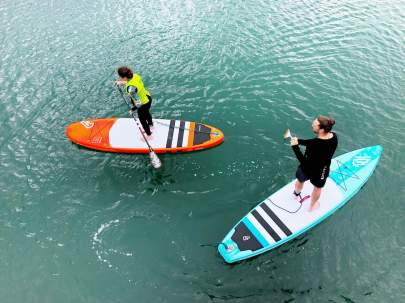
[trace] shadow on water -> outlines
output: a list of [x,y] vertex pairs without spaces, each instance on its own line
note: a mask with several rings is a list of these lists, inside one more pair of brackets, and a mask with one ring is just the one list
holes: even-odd
[[[211,301],[222,300],[227,301],[242,300],[242,303],[246,301],[242,299],[245,299],[255,297],[256,302],[263,302],[267,301],[269,296],[271,296],[271,298],[280,297],[280,301],[276,302],[292,302],[296,300],[301,300],[304,296],[309,295],[313,292],[322,290],[322,286],[318,286],[316,289],[312,288],[301,289],[285,288],[271,288],[259,289],[254,292],[248,294],[240,295],[235,294],[239,291],[232,291],[235,293],[233,294],[214,294],[213,291],[208,291],[202,292],[209,297]],[[216,287],[220,287],[223,285],[215,285]],[[353,301],[345,301],[351,303],[355,301]],[[242,278],[239,282],[243,282]],[[288,299],[284,299],[287,295]],[[245,302],[251,302],[250,300]],[[347,297],[344,298],[348,299]]]
[[204,293],[209,297],[211,301],[214,301],[218,299],[226,301],[239,299],[243,299],[260,296],[263,294],[252,294],[240,296],[232,295],[226,295],[218,296],[211,294],[207,292]]

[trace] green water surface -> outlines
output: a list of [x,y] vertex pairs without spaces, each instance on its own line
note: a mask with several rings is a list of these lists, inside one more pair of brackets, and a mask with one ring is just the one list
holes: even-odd
[[[312,1],[167,0],[163,1],[1,0],[0,7],[0,303],[37,302],[154,302],[405,302],[404,172],[405,88],[405,5],[403,1]],[[293,178],[297,162],[288,144],[281,139],[287,126],[302,138],[312,137],[311,120],[318,114],[332,115],[336,120],[335,130],[340,140],[336,155],[367,146],[379,144],[385,148],[380,164],[364,189],[333,216],[301,237],[259,257],[228,266],[212,246],[200,246],[219,242],[235,223],[254,206]],[[72,122],[88,118],[126,116],[126,106],[113,89],[116,67],[126,64],[141,74],[154,100],[152,111],[154,117],[190,120],[214,125],[225,133],[225,142],[216,148],[194,153],[161,156],[164,168],[155,172],[145,155],[111,154],[79,148],[65,137],[65,128]]]

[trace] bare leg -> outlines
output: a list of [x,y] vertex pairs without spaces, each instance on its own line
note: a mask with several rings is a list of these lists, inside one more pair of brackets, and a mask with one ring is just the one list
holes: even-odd
[[311,205],[309,209],[309,211],[312,211],[318,209],[320,206],[319,198],[320,198],[322,188],[316,187],[314,185],[314,188],[311,197]]
[[301,193],[304,183],[301,182],[297,179],[295,183],[295,193]]

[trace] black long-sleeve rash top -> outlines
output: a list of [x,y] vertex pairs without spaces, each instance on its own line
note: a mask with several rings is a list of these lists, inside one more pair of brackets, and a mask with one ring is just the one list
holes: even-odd
[[[328,175],[332,157],[337,147],[338,143],[337,135],[332,131],[333,137],[329,139],[321,139],[317,138],[309,139],[298,139],[298,145],[292,146],[292,148],[296,156],[300,163],[301,167],[305,173],[309,177],[317,177],[321,176],[323,172],[327,172],[327,176]],[[303,154],[298,146],[301,145],[306,146],[305,153]]]

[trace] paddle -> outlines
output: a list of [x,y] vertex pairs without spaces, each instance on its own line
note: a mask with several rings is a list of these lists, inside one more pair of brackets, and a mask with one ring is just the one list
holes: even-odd
[[291,140],[292,136],[290,129],[288,128],[285,132],[283,136],[285,138],[283,139],[287,139],[290,138]]
[[[141,126],[138,121],[133,111],[131,111],[131,115],[133,119],[134,119],[137,126],[149,149],[149,154],[152,166],[156,169],[161,168],[162,164],[156,153],[155,153],[153,149],[150,145],[147,139],[142,130]],[[115,85],[115,86],[124,100],[130,109],[131,105],[124,96],[122,91],[120,87],[116,84]]]

